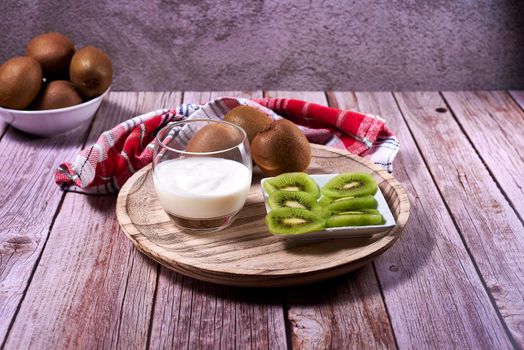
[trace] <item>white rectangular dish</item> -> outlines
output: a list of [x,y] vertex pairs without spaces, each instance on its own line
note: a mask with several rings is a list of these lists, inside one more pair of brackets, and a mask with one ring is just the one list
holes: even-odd
[[[351,226],[331,228],[327,228],[323,230],[299,234],[277,235],[280,237],[287,239],[316,239],[365,238],[369,238],[379,234],[384,233],[395,227],[396,223],[393,215],[379,187],[374,196],[378,203],[378,208],[384,219],[384,224],[380,225],[358,226]],[[316,175],[309,175],[317,184],[321,188],[332,178],[339,174],[320,174]],[[268,203],[268,195],[264,188],[263,183],[271,178],[263,178],[261,182],[266,211],[268,214],[270,210]]]

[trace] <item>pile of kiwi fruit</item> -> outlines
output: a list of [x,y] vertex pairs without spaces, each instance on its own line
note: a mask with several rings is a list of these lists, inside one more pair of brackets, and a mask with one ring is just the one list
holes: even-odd
[[316,183],[308,174],[301,172],[285,173],[269,179],[264,182],[263,186],[268,195],[268,205],[271,210],[266,216],[265,220],[270,232],[279,235],[301,234],[309,232],[320,231],[326,228],[353,226],[382,225],[384,220],[381,214],[377,209],[378,205],[374,195],[379,187],[371,175],[363,173],[347,173],[336,175],[320,189]]
[[239,126],[244,129],[250,142],[252,157],[256,165],[268,176],[276,176],[283,173],[292,172],[302,172],[309,166],[311,159],[311,150],[308,140],[298,127],[293,123],[284,119],[276,121],[257,108],[242,105],[232,109],[224,116],[224,120]]
[[0,107],[19,110],[48,110],[73,106],[91,99],[100,95],[108,89],[112,81],[112,63],[108,56],[101,50],[92,46],[86,46],[77,50],[71,40],[62,34],[55,32],[50,32],[33,37],[26,46],[25,56],[19,56],[9,59],[0,66]]
[[[275,121],[269,116],[255,107],[241,105],[232,109],[224,115],[224,120],[240,127],[245,131],[250,144],[251,152],[254,163],[260,168],[263,173],[269,176],[276,176],[283,173],[292,172],[302,172],[309,166],[311,159],[311,149],[307,138],[295,124],[285,119]],[[241,142],[234,130],[226,125],[211,123],[198,130],[189,141],[185,150],[189,152],[215,152],[233,147]]]

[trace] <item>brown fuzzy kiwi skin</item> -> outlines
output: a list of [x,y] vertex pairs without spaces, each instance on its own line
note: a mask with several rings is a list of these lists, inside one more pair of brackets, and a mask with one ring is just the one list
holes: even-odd
[[242,141],[243,136],[240,130],[234,128],[234,126],[215,123],[211,123],[198,130],[189,141],[185,151],[190,152],[216,152],[234,147]]
[[273,121],[271,118],[261,111],[253,107],[242,105],[236,107],[232,109],[224,116],[224,120],[239,126],[246,132],[248,138],[250,143],[252,142],[254,137],[260,132],[263,131],[269,127]]
[[112,63],[108,56],[101,50],[92,46],[87,46],[78,50],[72,57],[70,67],[70,80],[81,95],[89,99],[100,95],[110,87],[112,80]]
[[42,82],[42,70],[40,64],[33,58],[24,56],[16,57],[10,59],[0,66],[0,106],[2,107],[19,110],[24,109],[30,104],[37,95],[40,89]]
[[36,36],[29,42],[26,48],[26,55],[32,57],[38,61],[42,68],[44,77],[48,79],[64,79],[68,78],[70,61],[75,51],[74,45],[65,35],[55,32],[51,32]]
[[46,110],[62,108],[73,106],[82,103],[82,98],[76,90],[71,82],[63,80],[55,80],[57,81],[52,81],[44,86],[41,91],[31,105],[31,108],[37,110]]
[[256,135],[251,145],[252,156],[254,161],[265,174],[269,176],[276,176],[283,173],[292,172],[302,172],[309,166],[311,159],[311,150],[310,145],[306,137],[298,127],[290,121],[284,119],[273,122],[270,127]]

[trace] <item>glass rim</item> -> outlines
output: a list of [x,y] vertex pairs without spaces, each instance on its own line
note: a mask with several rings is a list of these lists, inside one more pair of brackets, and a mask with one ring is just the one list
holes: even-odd
[[[155,140],[158,145],[168,150],[182,154],[193,155],[210,155],[222,153],[238,148],[244,143],[247,138],[247,135],[244,129],[237,125],[226,121],[221,119],[220,120],[212,119],[198,118],[200,119],[187,119],[179,121],[169,123],[165,126],[159,130],[155,136]],[[226,124],[231,126],[240,131],[242,136],[242,140],[237,144],[231,147],[223,149],[224,150],[205,152],[191,152],[183,150],[176,149],[172,147],[166,145],[160,140],[159,135],[166,130],[177,126],[183,124],[191,123],[192,122],[208,122],[220,124]]]

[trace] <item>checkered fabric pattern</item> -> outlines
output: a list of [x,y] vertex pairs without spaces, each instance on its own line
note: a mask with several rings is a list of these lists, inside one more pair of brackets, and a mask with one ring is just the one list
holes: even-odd
[[310,142],[347,150],[351,153],[367,158],[391,172],[393,160],[399,150],[399,142],[392,131],[388,129],[383,119],[376,116],[332,108],[300,100],[276,98],[250,100],[241,98],[221,97],[202,106],[191,104],[183,104],[173,109],[163,109],[147,113],[128,120],[103,133],[94,144],[80,152],[72,163],[62,163],[55,172],[55,181],[63,190],[98,194],[116,193],[130,176],[152,161],[154,140],[156,133],[169,123],[186,119],[222,119],[229,110],[240,105],[252,106],[262,111],[275,120],[283,118],[289,119],[299,126]]

